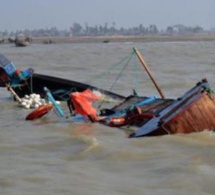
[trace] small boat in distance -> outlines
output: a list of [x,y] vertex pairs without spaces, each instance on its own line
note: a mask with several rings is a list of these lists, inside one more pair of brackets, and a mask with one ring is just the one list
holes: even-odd
[[16,37],[14,41],[16,47],[24,47],[29,46],[32,40],[33,39],[22,34],[21,34],[17,36]]

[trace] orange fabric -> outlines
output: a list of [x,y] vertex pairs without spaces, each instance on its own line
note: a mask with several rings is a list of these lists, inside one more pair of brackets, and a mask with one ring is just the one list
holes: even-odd
[[92,90],[86,89],[85,91],[81,92],[81,95],[88,99],[94,101],[102,99],[100,98],[102,97],[98,96],[91,91]]
[[84,92],[75,92],[71,94],[71,96],[76,112],[76,113],[80,114],[84,116],[89,116],[95,121],[99,120],[98,119],[97,116],[97,112],[95,108],[92,105],[92,101],[94,100],[98,100],[98,97],[89,90],[85,90]]

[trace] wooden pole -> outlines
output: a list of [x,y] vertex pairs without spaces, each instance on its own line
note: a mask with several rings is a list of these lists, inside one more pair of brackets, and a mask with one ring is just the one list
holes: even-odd
[[161,89],[158,85],[151,73],[151,72],[148,67],[147,64],[139,52],[136,48],[133,48],[135,53],[136,53],[137,56],[143,66],[151,79],[159,93],[162,99],[165,99],[165,96]]
[[2,68],[0,68],[0,80],[2,80],[5,84],[5,85],[7,88],[18,102],[21,103],[21,99],[20,98],[13,89],[10,84],[9,78],[4,69]]
[[9,83],[5,83],[6,86],[11,93],[19,103],[21,103],[21,99],[20,98],[13,89],[10,85]]

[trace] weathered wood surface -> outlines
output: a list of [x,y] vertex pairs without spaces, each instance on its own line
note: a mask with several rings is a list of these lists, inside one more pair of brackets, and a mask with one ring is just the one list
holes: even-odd
[[214,121],[215,115],[215,102],[212,96],[207,94],[205,91],[198,99],[173,118],[173,119],[162,125],[162,128],[164,128],[172,134],[179,133],[183,133],[200,132],[206,130],[211,130],[215,128],[215,119]]

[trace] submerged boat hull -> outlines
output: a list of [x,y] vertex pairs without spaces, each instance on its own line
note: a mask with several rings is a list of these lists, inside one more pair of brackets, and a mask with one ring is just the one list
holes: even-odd
[[81,92],[87,89],[89,89],[97,91],[103,94],[113,98],[120,99],[124,99],[124,97],[118,94],[92,86],[87,84],[75,81],[60,78],[46,75],[38,74],[34,73],[32,76],[27,79],[25,84],[21,86],[15,87],[13,88],[15,92],[20,96],[18,97],[24,97],[24,95],[34,93],[40,94],[43,97],[45,97],[46,93],[44,90],[44,87],[47,87],[51,92],[53,96],[56,100],[64,101],[68,100],[69,97],[72,92],[77,92],[75,91]]
[[72,92],[81,92],[87,89],[95,90],[99,92],[103,95],[114,99],[123,100],[125,97],[107,90],[102,89],[94,86],[79,82],[71,80],[40,74],[36,74],[32,68],[22,71],[16,68],[14,64],[4,56],[5,55],[0,54],[0,87],[6,87],[6,83],[11,85],[12,88],[15,92],[21,98],[27,95],[34,93],[40,94],[42,98],[45,97],[46,93],[44,90],[44,86],[48,88],[56,100],[64,101],[68,100],[69,97]]
[[215,105],[214,94],[208,92],[209,86],[206,80],[201,80],[203,81],[199,83],[193,88],[184,94],[182,97],[175,100],[168,106],[164,109],[154,118],[153,118],[143,125],[137,130],[130,135],[130,137],[157,136],[160,135],[181,133],[186,134],[186,133],[199,132],[206,130],[215,130]]

